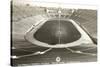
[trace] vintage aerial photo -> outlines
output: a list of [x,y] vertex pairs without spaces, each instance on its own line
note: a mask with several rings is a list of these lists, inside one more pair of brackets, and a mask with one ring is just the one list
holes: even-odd
[[[60,7],[60,4],[59,7],[54,6],[48,7],[46,5],[42,6],[40,5],[36,5],[36,3],[30,2],[27,0],[12,0],[11,3],[11,65],[14,66],[19,66],[38,65],[57,64],[80,63],[87,62],[97,62],[97,10],[95,9],[85,9],[78,8],[80,9],[72,8]],[[38,4],[40,4],[39,2]]]

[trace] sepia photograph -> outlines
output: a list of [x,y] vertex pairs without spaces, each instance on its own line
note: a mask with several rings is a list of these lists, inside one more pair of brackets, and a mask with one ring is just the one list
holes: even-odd
[[10,4],[11,12],[11,66],[20,66],[37,65],[41,65],[60,64],[78,63],[91,62],[97,62],[97,53],[98,55],[97,46],[97,11],[98,13],[97,9],[87,8],[83,8],[77,7],[77,8],[69,6],[66,6],[69,4],[49,3],[49,4],[45,2],[38,2],[26,0],[11,0]]

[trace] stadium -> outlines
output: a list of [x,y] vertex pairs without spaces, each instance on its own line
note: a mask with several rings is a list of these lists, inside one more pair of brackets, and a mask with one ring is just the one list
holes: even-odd
[[34,64],[32,65],[43,64],[49,64],[70,63],[79,62],[96,62],[97,60],[97,10],[91,9],[77,9],[71,8],[53,7],[36,6],[31,5],[28,3],[24,3],[12,2],[11,5],[11,12],[12,16],[11,23],[12,27],[11,36],[12,36],[11,43],[11,64],[12,66],[25,65],[29,65]]

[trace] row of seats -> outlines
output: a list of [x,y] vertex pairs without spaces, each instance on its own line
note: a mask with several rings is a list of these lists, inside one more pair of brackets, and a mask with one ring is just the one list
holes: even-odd
[[[15,21],[20,21],[18,20],[24,19],[28,17],[32,17],[33,16],[41,14],[39,15],[45,15],[45,17],[55,17],[53,18],[59,17],[59,16],[58,12],[59,8],[51,8],[39,7],[33,6],[35,7],[29,6],[25,5],[27,6],[23,5],[13,5],[12,11],[13,17],[12,15],[12,19],[15,23]],[[71,16],[74,12],[72,9],[61,9],[60,7],[61,11],[60,17],[67,18]],[[49,11],[50,11],[50,12],[49,13]]]
[[13,14],[12,19],[14,21],[18,21],[25,18],[37,15],[38,14],[44,14],[44,10],[45,9],[36,7],[26,6],[20,6],[16,5],[18,6],[14,5],[13,4],[12,11],[12,16]]

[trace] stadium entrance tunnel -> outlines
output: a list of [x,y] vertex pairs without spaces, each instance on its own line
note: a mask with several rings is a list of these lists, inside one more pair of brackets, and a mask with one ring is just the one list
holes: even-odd
[[38,23],[37,24],[37,25],[31,27],[33,28],[29,28],[31,29],[26,33],[25,38],[27,40],[33,44],[38,46],[55,48],[60,48],[71,47],[80,45],[86,43],[84,44],[93,43],[91,39],[87,34],[76,22],[71,19],[67,19],[58,18],[54,19],[48,19]]

